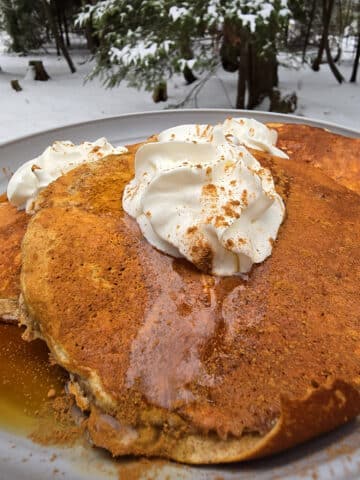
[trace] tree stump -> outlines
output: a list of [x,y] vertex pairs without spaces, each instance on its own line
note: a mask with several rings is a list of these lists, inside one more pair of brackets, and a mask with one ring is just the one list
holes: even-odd
[[191,84],[197,80],[197,78],[189,67],[186,65],[183,70],[183,75],[185,80],[187,84]]
[[33,69],[34,73],[34,80],[41,81],[46,81],[50,79],[50,77],[46,71],[43,65],[43,61],[32,60],[30,61],[29,62],[29,66]]
[[274,112],[283,113],[292,113],[296,110],[297,106],[297,96],[295,92],[281,97],[281,93],[278,89],[274,89],[270,97],[270,111]]
[[17,92],[22,91],[22,88],[18,80],[14,79],[16,80],[11,80],[10,82],[12,89],[16,91]]
[[160,82],[159,84],[154,87],[153,93],[152,97],[154,102],[157,103],[163,101],[167,101],[168,97],[167,92],[167,83],[165,82]]

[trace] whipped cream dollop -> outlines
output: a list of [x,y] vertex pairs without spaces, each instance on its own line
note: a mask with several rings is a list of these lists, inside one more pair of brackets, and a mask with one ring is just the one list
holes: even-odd
[[110,154],[121,154],[127,152],[126,147],[114,147],[104,138],[100,138],[94,142],[86,142],[76,145],[69,141],[56,141],[37,157],[24,163],[14,174],[10,180],[7,189],[7,197],[11,203],[21,209],[25,208],[27,212],[31,212],[34,201],[40,191],[59,177],[83,163],[99,160]]
[[[282,158],[288,158],[288,155],[278,148],[276,146],[278,135],[276,130],[270,129],[265,125],[253,119],[245,118],[228,118],[220,125],[216,126],[216,131],[219,136],[219,129],[227,140],[233,143],[257,150],[263,151]],[[204,143],[214,141],[214,127],[210,125],[200,125],[188,124],[167,129],[158,135],[159,142],[172,141],[199,142]]]
[[[235,119],[240,126],[230,127],[230,119],[215,127],[208,125],[184,125],[166,130],[158,135],[158,142],[145,144],[137,152],[135,159],[135,178],[126,186],[123,197],[123,209],[136,219],[145,238],[156,248],[175,257],[184,257],[204,272],[224,276],[248,272],[254,263],[262,262],[269,256],[285,213],[284,203],[276,191],[270,171],[264,168],[244,146],[245,140],[239,140],[237,135],[241,133],[242,125]],[[269,151],[274,147],[272,134],[263,133],[251,136],[256,138],[257,149]]]

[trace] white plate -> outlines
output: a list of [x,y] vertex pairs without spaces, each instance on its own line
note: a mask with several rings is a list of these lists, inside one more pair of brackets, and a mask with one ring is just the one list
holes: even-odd
[[[179,110],[127,115],[63,127],[14,140],[0,145],[0,192],[5,190],[9,176],[25,161],[39,154],[55,140],[70,140],[77,142],[95,139],[104,135],[114,145],[133,143],[164,129],[182,123],[218,123],[228,116],[242,116],[251,117],[264,122],[304,123],[330,130],[334,132],[353,137],[360,137],[359,132],[335,125],[289,115],[281,115],[264,112],[208,109],[210,110]],[[354,480],[360,478],[360,419],[295,449],[267,459],[225,466],[207,467],[186,467],[171,463],[161,467],[155,466],[153,472],[147,472],[144,477],[192,479],[213,479],[217,478],[247,480],[255,479],[264,480],[283,479]],[[130,460],[115,462],[101,450],[81,447],[60,449],[40,446],[23,437],[0,430],[0,480],[44,480],[50,478],[64,478],[73,480],[106,479],[118,478],[120,465],[132,463]],[[120,478],[126,479],[126,474],[120,474]]]

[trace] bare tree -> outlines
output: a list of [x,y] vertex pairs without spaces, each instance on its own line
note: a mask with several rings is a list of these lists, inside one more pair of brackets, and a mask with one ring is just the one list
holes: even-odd
[[305,35],[304,40],[304,42],[302,54],[302,62],[305,63],[306,51],[309,43],[310,35],[315,15],[316,8],[317,4],[317,0],[312,0],[312,4],[309,16],[309,20],[307,26]]
[[323,0],[323,21],[327,26],[324,43],[326,54],[327,59],[329,66],[337,81],[341,84],[345,80],[344,78],[336,66],[333,58],[332,57],[329,42],[329,27],[333,10],[334,4],[334,0]]
[[332,59],[331,51],[329,43],[329,32],[330,24],[333,12],[335,0],[322,0],[322,27],[323,27],[321,40],[319,46],[318,53],[312,65],[312,69],[315,71],[319,70],[323,55],[324,51],[326,52],[327,61],[331,70],[335,77],[338,82],[341,83],[345,80],[344,78],[336,66],[333,57]]
[[357,47],[354,61],[353,66],[350,82],[355,83],[356,81],[357,73],[359,64],[360,56],[360,29],[359,31],[357,41]]
[[51,30],[58,48],[62,53],[69,66],[71,73],[75,73],[76,69],[68,50],[66,46],[62,35],[59,30],[58,24],[55,17],[55,8],[53,0],[43,0],[43,4],[49,24]]

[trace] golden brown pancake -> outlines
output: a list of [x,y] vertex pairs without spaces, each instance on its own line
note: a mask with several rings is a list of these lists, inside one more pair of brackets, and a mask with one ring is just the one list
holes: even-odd
[[287,124],[279,124],[276,123],[268,125],[278,131],[278,147],[288,153],[289,157],[306,164],[309,164],[319,168],[339,183],[355,191],[360,192],[360,134],[358,138],[351,138],[332,133],[326,130],[313,127],[307,125]]
[[28,221],[28,217],[25,212],[20,212],[13,206],[9,204],[5,195],[1,195],[0,198],[0,295],[0,319],[7,321],[16,321],[18,317],[18,299],[20,291],[20,286],[19,279],[21,264],[21,253],[20,248],[22,239],[26,229]]
[[292,161],[262,156],[262,163],[271,169],[279,192],[285,200],[287,214],[270,258],[254,268],[248,277],[217,277],[201,273],[185,260],[174,259],[154,249],[142,236],[135,221],[123,212],[121,202],[123,188],[133,175],[133,151],[126,155],[108,157],[101,161],[81,166],[51,184],[38,198],[38,211],[30,222],[23,242],[21,283],[23,299],[23,322],[28,325],[27,338],[39,336],[45,339],[56,361],[73,375],[72,390],[80,406],[89,412],[88,429],[94,444],[106,448],[114,455],[155,455],[190,463],[219,463],[259,457],[283,450],[336,427],[360,413],[359,281],[360,277],[360,197],[310,165],[304,166],[295,154]]
[[[271,123],[267,124],[279,132],[278,146],[289,154],[290,158],[296,158],[297,162],[313,165],[319,168],[332,178],[348,188],[360,193],[360,139],[350,138],[331,133],[325,130],[304,125]],[[0,242],[2,246],[0,256],[1,263],[5,266],[0,275],[0,320],[11,321],[16,321],[18,317],[18,307],[17,296],[20,289],[18,275],[20,267],[20,248],[21,240],[27,224],[28,218],[24,212],[19,212],[7,203],[3,205],[0,203]],[[252,153],[260,160],[264,155],[260,152],[253,149]],[[6,201],[6,196],[0,197],[0,202]],[[11,225],[12,235],[8,234],[9,225]]]

